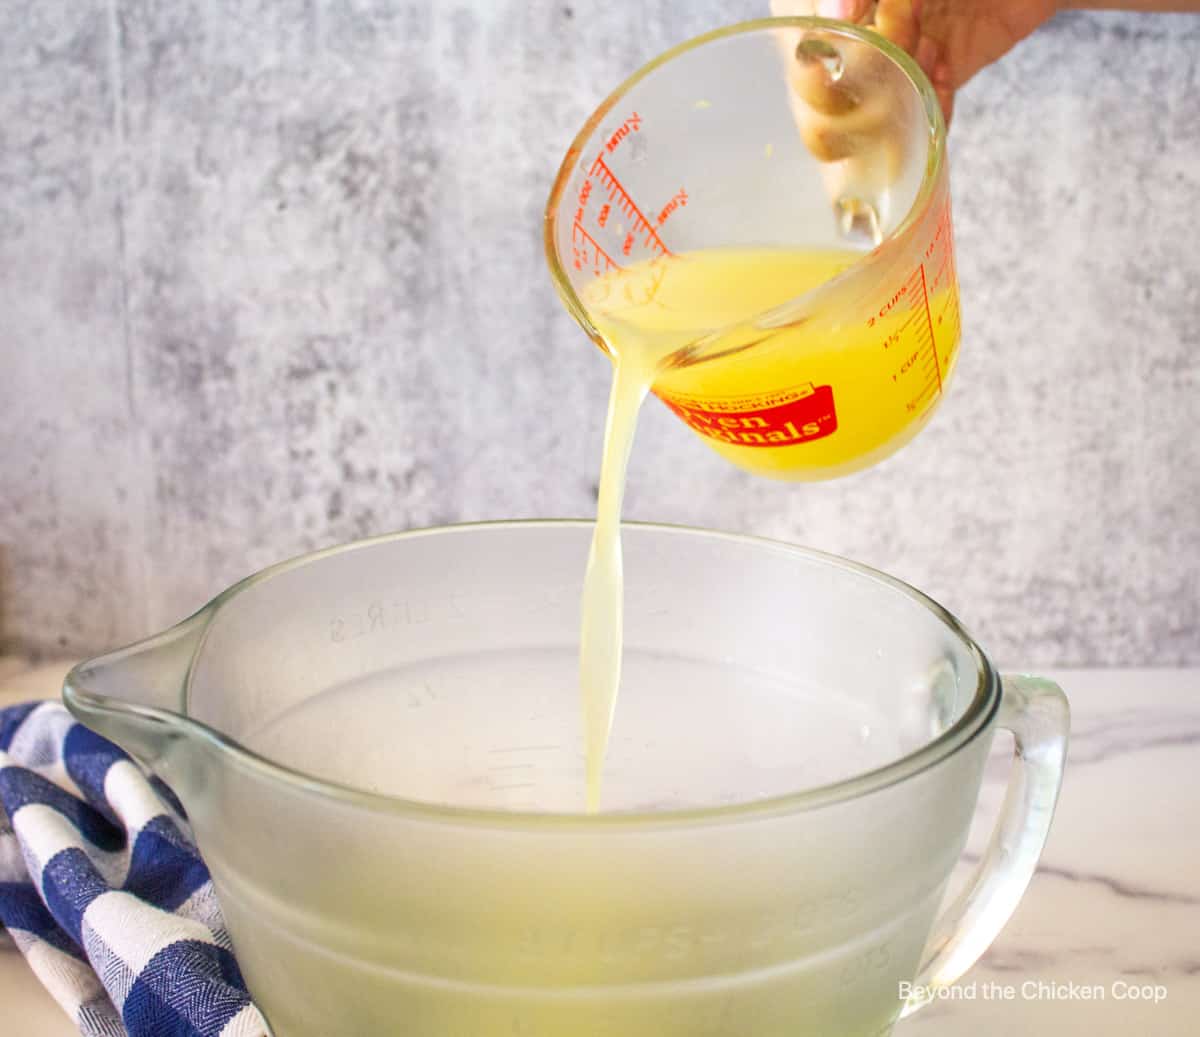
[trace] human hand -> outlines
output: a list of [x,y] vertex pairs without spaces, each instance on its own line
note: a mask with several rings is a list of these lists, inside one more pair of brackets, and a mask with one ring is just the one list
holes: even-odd
[[775,15],[818,15],[869,25],[913,56],[931,80],[948,123],[952,116],[955,93],[978,71],[997,60],[1056,13],[1060,5],[1056,0],[867,0],[772,0],[771,9]]

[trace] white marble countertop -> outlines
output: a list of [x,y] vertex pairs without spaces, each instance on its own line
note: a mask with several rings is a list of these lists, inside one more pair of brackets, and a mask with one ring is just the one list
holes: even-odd
[[[1073,730],[1068,769],[1058,812],[1041,868],[1013,919],[980,964],[959,985],[960,1000],[937,1003],[897,1028],[895,1037],[1008,1037],[1013,1033],[1079,1035],[1083,1037],[1182,1037],[1196,1033],[1200,1016],[1200,711],[1200,670],[1061,670],[1043,674],[1059,681],[1072,701]],[[0,948],[0,1002],[5,1020],[21,1020],[20,1037],[64,1037],[77,1032],[12,950]],[[29,698],[56,695],[66,668],[62,665],[31,666],[0,658],[0,707]],[[1003,791],[1004,769],[998,765],[988,779],[968,854],[981,846]],[[1123,993],[1144,986],[1158,989],[1159,1001],[1129,1000]],[[1083,1000],[1084,988],[1104,995],[1102,1000]]]

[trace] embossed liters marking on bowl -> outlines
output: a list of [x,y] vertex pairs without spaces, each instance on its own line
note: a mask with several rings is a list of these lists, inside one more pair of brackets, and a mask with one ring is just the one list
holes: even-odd
[[838,985],[844,987],[855,985],[865,980],[871,980],[878,974],[886,971],[893,962],[892,939],[887,939],[853,956],[839,969]]
[[419,686],[402,689],[400,694],[406,701],[409,709],[417,709],[438,701],[438,694],[429,681],[421,681]]
[[326,624],[330,642],[339,644],[412,626],[419,626],[434,622],[464,621],[468,618],[459,595],[443,598],[373,600],[359,607],[351,607],[332,616]]
[[538,785],[539,769],[547,762],[548,754],[561,753],[562,745],[554,744],[502,747],[489,750],[488,755],[492,760],[487,767],[487,788],[493,792],[506,792],[532,789]]

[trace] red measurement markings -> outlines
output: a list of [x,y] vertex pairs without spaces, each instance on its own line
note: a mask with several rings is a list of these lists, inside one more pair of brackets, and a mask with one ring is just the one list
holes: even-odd
[[572,244],[575,269],[580,270],[589,265],[595,274],[600,274],[612,269],[620,269],[618,265],[577,220],[572,227]]
[[[948,348],[953,346],[953,338],[959,318],[958,309],[958,298],[952,233],[950,203],[948,197],[941,211],[935,233],[924,254],[925,266],[929,268],[940,248],[936,270],[930,279],[925,294],[927,315],[930,308],[930,296],[944,295],[936,320],[929,319],[931,328],[942,329],[948,317],[951,321],[952,339]],[[942,390],[940,371],[940,359],[937,354],[937,332],[935,331],[934,361],[937,366],[938,390]],[[925,276],[929,278],[929,273],[925,270]]]
[[944,219],[946,230],[946,244],[947,256],[950,266],[952,282],[957,285],[956,262],[952,225],[951,218],[951,203],[949,198],[947,198],[944,213]]
[[907,404],[908,411],[913,412],[932,394],[940,393],[942,388],[939,363],[930,315],[926,287],[924,267],[922,263],[914,272],[885,308],[883,314],[902,298],[908,297],[910,309],[902,324],[885,342],[885,349],[902,340],[902,336],[911,330],[916,339],[918,348],[893,377],[894,381],[906,375],[918,359],[924,354],[924,361],[918,371],[927,379],[919,392]]
[[957,309],[958,303],[957,275],[952,225],[951,220],[951,201],[947,197],[943,215],[943,221],[946,239],[945,249],[946,257],[945,261],[949,271],[949,281],[950,291],[946,302],[939,317],[939,326],[953,305],[956,310],[955,318],[958,319]]
[[940,261],[929,285],[930,292],[935,293],[944,286],[945,278],[953,274],[953,265],[949,206],[947,202],[942,211],[934,235],[924,253],[924,262],[928,265],[941,247]]
[[652,224],[644,215],[604,160],[602,152],[591,166],[588,175],[597,178],[602,187],[606,190],[609,198],[632,222],[633,228],[626,240],[623,250],[627,256],[632,243],[632,236],[643,234],[643,245],[656,249],[660,254],[671,255],[670,251],[663,242]]
[[921,278],[922,294],[930,347],[933,359],[934,369],[936,376],[938,393],[942,393],[942,384],[940,372],[940,364],[937,356],[936,343],[930,311],[925,271],[925,265],[921,264],[919,269]]
[[659,213],[657,220],[657,224],[660,228],[672,214],[678,209],[687,205],[688,199],[686,189],[681,188]]
[[574,216],[574,222],[576,226],[580,225],[583,221],[585,209],[592,190],[592,185],[590,181],[585,180],[581,187],[579,192],[577,206]]
[[640,130],[641,118],[637,112],[633,112],[625,121],[610,137],[606,143],[605,148],[608,153],[613,153],[621,142],[633,132]]

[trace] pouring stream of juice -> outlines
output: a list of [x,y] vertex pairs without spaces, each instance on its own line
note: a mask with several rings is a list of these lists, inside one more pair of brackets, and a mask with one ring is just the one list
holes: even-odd
[[[614,373],[606,425],[596,523],[583,592],[580,667],[585,742],[588,810],[599,808],[603,765],[620,682],[623,634],[623,575],[620,539],[620,522],[627,467],[641,404],[674,353],[716,329],[728,329],[731,338],[752,318],[827,281],[856,260],[859,254],[846,251],[736,250],[712,249],[663,257],[613,271],[592,283],[582,297],[613,358]],[[715,371],[736,382],[739,369],[735,358],[710,361],[709,379]],[[843,365],[853,365],[856,353],[853,341],[836,344]],[[818,340],[805,344],[816,352],[828,354],[836,347]],[[848,457],[855,454],[855,442],[844,442]]]

